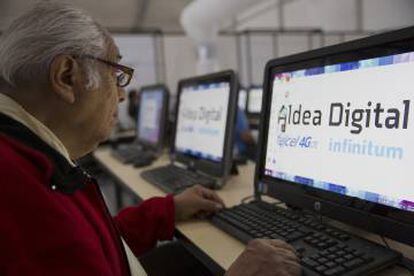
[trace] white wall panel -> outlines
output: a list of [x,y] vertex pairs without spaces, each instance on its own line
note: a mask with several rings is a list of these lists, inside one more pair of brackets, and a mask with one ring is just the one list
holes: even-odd
[[166,73],[166,77],[167,83],[173,95],[177,94],[176,93],[178,80],[185,78],[190,77],[194,75],[196,71],[196,50],[191,40],[184,36],[168,35],[164,37],[165,55]]
[[221,70],[231,69],[236,70],[238,66],[237,61],[237,59],[236,40],[234,36],[224,36],[220,35],[218,38],[217,45],[217,54],[220,71]]
[[368,30],[373,30],[392,29],[397,28],[403,26],[414,25],[414,1],[410,0],[363,0],[363,6],[364,14],[363,27]]
[[262,85],[263,81],[263,75],[265,66],[268,61],[274,57],[273,42],[272,44],[273,37],[269,35],[250,35],[251,55],[251,69],[252,75],[251,84],[258,85]]
[[311,38],[310,34],[309,36],[305,34],[301,35],[297,34],[282,34],[278,35],[278,56],[285,56],[304,51],[310,50],[310,44],[309,39],[312,39]]
[[[117,34],[114,34],[114,39],[123,57],[120,63],[126,65],[135,69],[133,78],[130,84],[126,89],[127,93],[132,89],[138,89],[142,86],[156,83],[154,41],[153,37],[149,35]],[[121,124],[124,128],[129,128],[134,126],[134,121],[127,115],[127,109],[128,101],[126,100],[120,104],[118,116]]]

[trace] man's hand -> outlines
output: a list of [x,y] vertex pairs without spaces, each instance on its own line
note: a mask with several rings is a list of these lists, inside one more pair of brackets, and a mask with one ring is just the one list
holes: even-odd
[[240,275],[249,276],[255,275],[268,276],[292,276],[301,275],[301,268],[298,262],[299,261],[292,247],[284,242],[279,240],[257,239],[249,242],[249,243],[244,251],[231,266],[225,276],[236,276]]
[[188,219],[196,216],[203,215],[208,215],[217,211],[223,208],[224,204],[223,202],[214,191],[210,190],[199,185],[192,187],[187,189],[174,197],[175,209],[175,217],[176,221],[180,221]]

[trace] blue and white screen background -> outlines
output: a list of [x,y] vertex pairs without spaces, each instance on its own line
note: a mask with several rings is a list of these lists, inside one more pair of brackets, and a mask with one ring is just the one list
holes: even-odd
[[178,152],[199,158],[217,162],[222,161],[223,155],[226,127],[227,119],[227,115],[230,93],[230,84],[227,82],[216,83],[183,87],[181,91],[177,121],[177,128],[175,140],[175,148]]
[[414,122],[413,113],[414,87],[413,83],[414,69],[414,52],[407,53],[283,73],[274,75],[272,93],[271,111],[265,165],[265,175],[294,182],[345,195],[350,196],[401,209],[414,211]]
[[137,129],[138,129],[138,139],[148,142],[152,144],[157,144],[159,139],[160,131],[160,126],[163,107],[163,93],[162,89],[157,91],[146,91],[142,92],[140,100],[140,105]]

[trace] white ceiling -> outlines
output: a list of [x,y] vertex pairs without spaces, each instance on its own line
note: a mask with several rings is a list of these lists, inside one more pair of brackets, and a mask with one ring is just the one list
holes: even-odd
[[[235,29],[240,30],[252,28],[318,28],[329,31],[345,31],[366,30],[371,31],[393,29],[409,25],[414,25],[414,0],[408,0],[286,0],[268,0],[266,1],[258,1],[257,5],[234,18],[231,25],[222,27],[227,30]],[[165,32],[182,30],[179,21],[179,17],[182,9],[193,0],[0,0],[0,32],[8,25],[11,20],[39,1],[57,1],[66,2],[84,9],[105,26],[113,30],[148,29],[159,29]],[[283,8],[279,9],[279,3],[284,3]]]
[[[192,0],[99,0],[58,0],[56,1],[66,2],[84,9],[104,25],[109,28],[121,29],[140,28],[154,28],[161,29],[165,31],[174,31],[181,30],[179,22],[179,16],[182,9]],[[0,30],[3,30],[11,20],[26,10],[39,1],[37,0],[0,0]],[[41,1],[49,1],[47,0],[40,0]]]

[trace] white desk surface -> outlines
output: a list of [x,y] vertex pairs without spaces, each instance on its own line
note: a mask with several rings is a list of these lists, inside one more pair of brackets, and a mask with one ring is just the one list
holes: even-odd
[[[227,269],[245,247],[242,243],[214,226],[208,222],[199,220],[194,220],[187,222],[178,224],[177,229],[188,239],[210,257],[223,268]],[[142,168],[135,168],[131,165],[126,165],[121,163],[112,156],[110,150],[105,148],[95,151],[94,156],[103,166],[144,200],[156,196],[164,196],[165,192],[150,184],[140,177],[140,172],[152,168],[168,164],[169,160],[167,155],[164,155],[150,166]],[[241,199],[253,194],[254,162],[247,165],[239,167],[239,175],[232,177],[222,189],[217,192],[224,201],[227,206],[232,206],[240,203]],[[403,245],[392,241],[388,241],[391,247],[402,252],[409,258],[414,259],[414,248]],[[403,268],[399,267],[394,267],[377,274],[380,275],[410,275],[410,273]],[[351,227],[344,226],[354,233],[375,241],[381,243],[381,241],[379,237]]]

